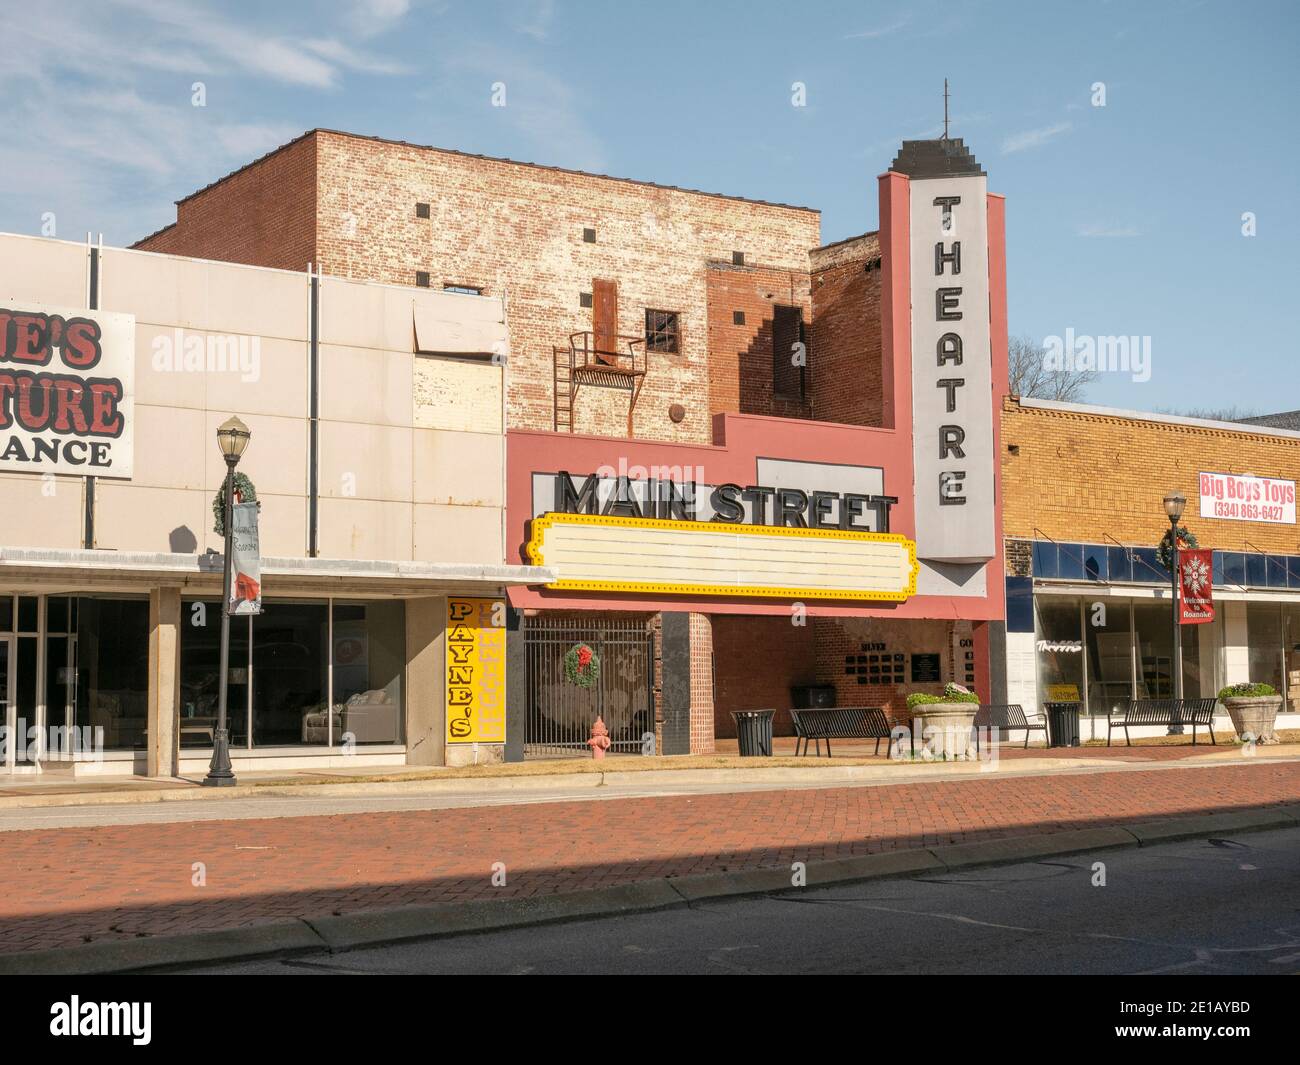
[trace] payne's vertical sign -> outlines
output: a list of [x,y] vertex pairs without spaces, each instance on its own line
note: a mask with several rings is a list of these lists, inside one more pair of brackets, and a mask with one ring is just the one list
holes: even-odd
[[504,599],[450,596],[448,600],[446,635],[446,743],[504,743],[506,727],[506,636]]

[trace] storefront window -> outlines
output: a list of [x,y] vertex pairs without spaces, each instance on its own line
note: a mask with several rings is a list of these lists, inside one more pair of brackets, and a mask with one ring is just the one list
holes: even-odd
[[[333,638],[331,642],[331,604],[326,600],[289,602],[266,601],[262,613],[251,618],[232,618],[228,710],[232,746],[248,748],[250,720],[253,746],[400,744],[403,734],[402,680],[405,664],[405,615],[402,601],[333,602]],[[184,603],[181,648],[181,742],[186,747],[211,747],[217,712],[221,615],[219,601]]]
[[335,733],[334,742],[351,742],[356,744],[400,742],[402,733],[401,681],[405,660],[405,629],[404,604],[400,601],[380,601],[368,603],[335,602],[333,632]]
[[[105,750],[135,749],[145,746],[148,723],[149,638],[149,605],[147,600],[122,600],[82,598],[76,602],[76,725],[102,729]],[[59,724],[55,714],[51,713],[51,724]],[[67,641],[57,641],[66,649]]]
[[1247,602],[1248,678],[1250,682],[1271,684],[1278,692],[1283,692],[1283,619],[1281,605],[1277,603],[1259,603]]
[[1088,676],[1088,714],[1105,715],[1122,706],[1126,700],[1132,698],[1133,670],[1131,602],[1125,600],[1101,599],[1094,602],[1084,601],[1084,631]]
[[268,602],[253,623],[253,738],[255,746],[280,746],[308,743],[306,722],[309,716],[323,712],[328,702],[328,640],[329,606],[324,602],[302,603]]
[[[181,624],[181,662],[179,739],[181,747],[211,747],[218,714],[221,617],[221,604],[219,600],[183,602]],[[229,741],[232,746],[246,746],[248,733],[249,689],[249,618],[233,617],[230,624],[229,666],[227,706]]]
[[1282,709],[1283,712],[1300,713],[1300,605],[1289,605],[1284,608],[1284,628],[1286,661],[1285,688],[1286,702]]
[[1080,621],[1080,602],[1076,599],[1060,599],[1043,597],[1036,602],[1038,676],[1040,704],[1051,701],[1082,701],[1084,687],[1084,660]]
[[1134,631],[1137,650],[1136,697],[1140,699],[1173,699],[1173,637],[1172,632],[1173,616],[1169,602],[1153,601],[1134,601],[1133,606]]

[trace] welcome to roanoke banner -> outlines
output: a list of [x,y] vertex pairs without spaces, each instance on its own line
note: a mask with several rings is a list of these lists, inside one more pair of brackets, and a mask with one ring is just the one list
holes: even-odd
[[1178,553],[1180,596],[1180,624],[1198,624],[1212,622],[1215,616],[1212,595],[1212,551],[1208,549],[1181,549]]

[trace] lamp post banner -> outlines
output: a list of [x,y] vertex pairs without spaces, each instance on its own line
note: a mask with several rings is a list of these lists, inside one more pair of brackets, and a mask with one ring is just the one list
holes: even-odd
[[247,615],[260,614],[262,610],[260,548],[258,526],[258,504],[254,502],[232,504],[232,570],[229,611],[233,615]]
[[1212,595],[1212,551],[1207,549],[1181,549],[1178,553],[1180,592],[1180,623],[1185,625],[1212,622],[1215,616]]

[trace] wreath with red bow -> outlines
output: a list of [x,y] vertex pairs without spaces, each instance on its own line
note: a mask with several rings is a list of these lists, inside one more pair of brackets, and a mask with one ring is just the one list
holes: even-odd
[[[1167,529],[1157,547],[1157,561],[1168,571],[1172,572],[1172,555],[1170,537],[1170,533]],[[1177,531],[1177,546],[1179,551],[1188,550],[1194,550],[1199,548],[1199,542],[1195,535],[1185,526],[1178,526]]]
[[598,682],[600,675],[600,659],[588,644],[575,644],[565,655],[564,664],[566,680],[582,688],[591,688]]

